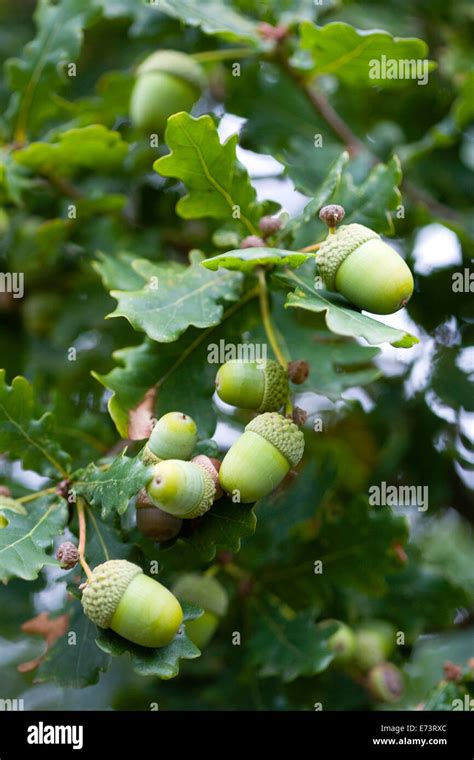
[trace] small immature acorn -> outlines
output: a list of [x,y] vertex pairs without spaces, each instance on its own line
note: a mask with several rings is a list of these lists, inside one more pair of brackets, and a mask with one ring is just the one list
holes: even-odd
[[294,423],[299,427],[303,426],[307,421],[308,417],[308,413],[303,409],[295,405],[292,412],[291,417]]
[[137,510],[137,527],[141,534],[158,543],[162,543],[170,540],[178,535],[182,526],[182,520],[154,506],[146,508],[141,508]]
[[309,375],[310,368],[308,363],[304,360],[297,360],[289,362],[288,367],[288,376],[292,383],[299,385],[305,382]]
[[269,216],[270,215],[261,217],[259,224],[259,228],[265,238],[270,236],[277,232],[282,226],[281,220],[277,217]]
[[168,541],[175,537],[180,532],[182,525],[182,520],[156,507],[148,496],[146,489],[142,489],[138,494],[136,500],[137,529],[145,536],[156,542],[163,542]]
[[396,632],[394,627],[390,622],[374,620],[375,621],[368,621],[357,628],[355,634],[356,637],[354,658],[357,665],[362,671],[366,671],[383,661],[389,658],[392,654],[396,645]]
[[125,560],[111,560],[96,567],[90,580],[86,583],[82,597],[82,605],[85,613],[99,628],[110,629],[124,638],[136,644],[146,647],[162,647],[170,643],[176,634],[183,620],[183,614],[180,604],[170,591],[157,581],[145,575],[140,567]]
[[143,461],[147,464],[155,464],[162,460],[173,459],[179,459],[186,460],[190,458],[196,445],[198,436],[196,423],[191,417],[181,412],[169,412],[161,417],[156,423],[142,454]]
[[335,624],[339,626],[337,631],[328,639],[328,646],[335,656],[333,662],[338,665],[344,665],[351,661],[355,652],[355,636],[351,628],[346,624],[336,620],[328,619],[318,624],[318,628],[323,630],[330,625]]
[[171,459],[160,462],[154,466],[152,479],[147,486],[147,494],[155,506],[170,514],[183,519],[191,519],[202,516],[209,510],[216,497],[216,486],[213,477],[206,468],[195,462],[188,462],[175,459]]
[[330,204],[322,207],[319,213],[319,217],[330,229],[334,229],[343,219],[345,215],[345,211],[343,207],[337,204]]
[[173,587],[173,592],[180,601],[196,605],[204,610],[204,614],[200,618],[186,622],[186,631],[190,639],[199,649],[203,649],[209,642],[217,629],[220,619],[226,615],[228,604],[228,598],[226,590],[215,578],[197,574],[184,574]]
[[79,561],[79,552],[76,546],[71,541],[66,541],[61,544],[58,549],[56,554],[56,558],[60,563],[62,569],[73,569]]
[[288,397],[288,378],[286,370],[274,360],[267,360],[263,362],[250,362],[238,360],[230,360],[221,366],[217,373],[215,384],[217,394],[222,401],[237,407],[247,409],[254,409],[262,412],[269,411],[276,411],[284,405]]
[[376,232],[360,224],[342,225],[322,243],[317,254],[318,269],[327,289],[341,293],[345,298],[361,309],[377,314],[391,314],[406,305],[413,292],[414,283],[412,273],[405,262],[396,250],[383,241]]
[[148,56],[138,68],[130,103],[130,114],[133,125],[146,132],[162,135],[169,117],[177,112],[184,111],[189,112],[207,85],[207,78],[200,64],[190,56],[179,51],[169,50],[160,50]]
[[254,502],[269,494],[279,485],[291,468],[297,465],[303,456],[304,448],[304,435],[292,421],[275,412],[268,412],[254,418],[246,427],[244,432],[230,448],[223,460],[219,474],[219,478],[222,488],[229,494],[237,493],[241,503]]
[[399,701],[403,694],[404,688],[403,676],[400,670],[394,664],[387,662],[381,662],[370,670],[367,677],[367,686],[373,698],[379,701],[387,703],[393,703]]
[[265,241],[260,237],[256,235],[249,235],[243,239],[240,243],[240,249],[244,249],[256,247],[265,247],[266,245]]

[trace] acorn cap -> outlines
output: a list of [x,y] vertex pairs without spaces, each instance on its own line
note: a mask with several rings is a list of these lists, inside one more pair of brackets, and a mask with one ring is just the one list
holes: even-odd
[[228,598],[226,590],[215,578],[197,574],[184,574],[173,587],[173,592],[178,599],[200,607],[207,611],[212,612],[219,617],[223,617],[226,614],[228,605]]
[[147,486],[147,493],[155,506],[180,518],[191,519],[201,516],[209,510],[212,505],[216,495],[216,486],[213,478],[205,468],[194,462],[171,459],[162,461],[154,467],[152,477]]
[[347,257],[356,249],[361,245],[371,239],[380,238],[378,234],[369,228],[363,225],[354,223],[349,225],[344,225],[338,228],[334,233],[329,235],[322,243],[317,254],[317,259],[318,269],[324,281],[325,287],[329,290],[335,290],[335,281],[338,268]]
[[207,78],[200,64],[190,56],[179,51],[169,50],[160,50],[147,57],[137,69],[137,75],[141,75],[156,72],[162,72],[183,79],[202,92],[207,86]]
[[92,578],[88,580],[82,595],[82,606],[87,617],[98,626],[102,628],[108,628],[122,597],[130,583],[136,575],[143,573],[142,569],[138,566],[125,560],[111,560],[97,566],[93,572]]
[[219,471],[221,463],[219,460],[210,458],[206,455],[201,454],[194,457],[191,461],[192,462],[204,468],[213,480],[216,489],[214,497],[214,501],[222,496],[223,492],[219,482]]
[[267,360],[263,366],[265,379],[264,394],[262,402],[260,407],[260,411],[272,410],[280,408],[286,402],[288,395],[288,376],[286,370],[277,362],[273,360]]
[[245,430],[258,434],[269,442],[284,456],[291,466],[297,466],[303,455],[305,442],[303,433],[296,425],[293,421],[275,412],[267,412],[256,417],[246,426]]

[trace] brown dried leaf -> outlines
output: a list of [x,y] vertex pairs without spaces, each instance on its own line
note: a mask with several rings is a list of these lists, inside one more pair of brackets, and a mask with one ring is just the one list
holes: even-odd
[[154,412],[156,399],[156,388],[153,387],[148,390],[143,399],[138,405],[129,411],[129,419],[128,436],[130,440],[141,440],[149,437],[153,427]]

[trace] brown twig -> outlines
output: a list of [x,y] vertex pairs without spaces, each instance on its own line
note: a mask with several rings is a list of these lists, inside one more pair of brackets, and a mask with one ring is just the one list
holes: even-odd
[[[286,73],[301,90],[313,107],[323,118],[335,134],[343,143],[350,156],[355,156],[364,151],[369,155],[373,164],[379,163],[379,159],[356,135],[327,99],[324,94],[319,91],[307,80],[306,76],[293,69],[283,52],[278,58],[280,64]],[[455,210],[438,201],[429,193],[408,180],[403,179],[402,186],[406,194],[412,201],[424,204],[430,210],[433,215],[443,217],[452,221],[460,221],[461,217]]]
[[78,545],[79,560],[82,567],[89,581],[93,577],[92,571],[85,559],[86,533],[86,522],[84,506],[84,500],[80,497],[77,498],[77,507],[79,526],[79,547]]

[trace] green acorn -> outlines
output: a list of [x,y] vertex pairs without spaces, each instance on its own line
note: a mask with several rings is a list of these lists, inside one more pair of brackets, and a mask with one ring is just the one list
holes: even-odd
[[304,452],[304,435],[292,421],[275,412],[268,412],[254,418],[246,427],[244,432],[231,447],[224,458],[219,473],[219,480],[222,487],[229,494],[237,493],[241,503],[254,502],[270,493],[278,486],[290,469],[298,464]]
[[163,134],[169,117],[178,112],[184,111],[189,112],[207,85],[205,73],[199,63],[190,56],[182,52],[170,50],[161,50],[152,54],[138,67],[135,85],[132,92],[130,104],[130,114],[133,125],[148,133]]
[[355,652],[355,636],[351,628],[344,623],[332,619],[328,619],[318,624],[318,628],[322,629],[327,628],[329,625],[338,624],[338,630],[328,638],[328,646],[335,656],[333,662],[339,665],[343,665],[352,660]]
[[230,360],[221,366],[217,373],[215,383],[217,394],[222,401],[240,408],[253,409],[260,411],[276,411],[284,405],[288,397],[288,379],[287,372],[276,362],[272,360],[261,362],[249,362],[238,360]]
[[166,542],[177,536],[181,529],[182,525],[182,520],[156,507],[148,496],[146,489],[142,489],[137,496],[136,503],[137,529],[145,536],[156,542]]
[[338,291],[348,300],[361,309],[377,314],[390,314],[405,306],[413,293],[414,283],[411,271],[396,250],[383,241],[377,233],[365,226],[358,224],[342,225],[322,243],[317,254],[318,269],[328,290]]
[[219,624],[220,619],[226,614],[228,605],[228,598],[226,590],[215,578],[197,574],[186,574],[181,577],[173,587],[173,592],[180,601],[196,605],[204,610],[204,614],[200,618],[186,622],[186,630],[189,637],[198,648],[202,649],[209,643]]
[[176,634],[183,620],[183,614],[180,604],[170,591],[154,579],[144,575],[140,567],[125,560],[111,560],[96,567],[90,580],[86,583],[82,597],[82,606],[87,617],[100,628],[110,629],[131,642],[146,647],[162,647],[170,643]]
[[181,412],[169,412],[161,417],[156,423],[142,454],[143,461],[147,464],[155,464],[162,460],[173,459],[179,459],[186,460],[190,458],[196,445],[198,436],[196,423],[191,417]]
[[393,703],[399,701],[403,694],[404,690],[404,685],[403,676],[400,670],[394,664],[387,662],[382,662],[372,668],[368,674],[367,681],[368,688],[373,698],[379,701],[387,703]]
[[155,506],[170,514],[183,519],[192,519],[200,516],[209,510],[216,496],[216,487],[214,479],[207,469],[194,462],[188,462],[175,459],[160,462],[154,466],[152,479],[147,486],[147,494]]
[[366,622],[357,628],[355,634],[356,637],[354,658],[356,663],[361,670],[366,671],[381,662],[389,658],[392,654],[396,645],[396,632],[394,627],[390,622],[374,620]]

